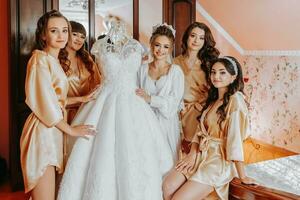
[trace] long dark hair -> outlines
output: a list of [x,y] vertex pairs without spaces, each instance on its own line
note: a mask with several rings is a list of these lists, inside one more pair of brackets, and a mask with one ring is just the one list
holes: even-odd
[[[68,25],[68,29],[69,39],[70,37],[71,31],[71,27],[69,22],[67,18],[60,13],[60,12],[56,10],[52,10],[48,12],[47,12],[42,16],[39,19],[37,23],[37,26],[35,34],[35,38],[36,42],[35,47],[36,49],[43,50],[45,47],[46,49],[46,42],[43,38],[43,36],[45,36],[48,24],[49,19],[54,18],[61,18],[65,19]],[[68,57],[68,53],[64,48],[60,50],[60,54],[59,59],[61,66],[65,65],[70,61],[66,58]]]
[[195,23],[190,24],[183,34],[181,48],[182,46],[182,55],[186,55],[187,54],[188,44],[188,39],[191,33],[194,28],[199,28],[203,30],[204,30],[205,35],[204,36],[204,42],[203,46],[198,52],[197,56],[198,58],[201,62],[201,69],[205,72],[207,80],[209,76],[209,70],[211,66],[213,61],[218,57],[220,53],[217,48],[215,48],[216,43],[211,32],[209,28],[206,24],[198,22],[193,22]]
[[[94,74],[93,67],[94,63],[88,51],[86,50],[84,45],[82,45],[82,47],[76,52],[76,56],[78,56],[82,62],[83,62],[85,67],[89,72],[91,76],[90,77],[94,78]],[[70,21],[71,29],[72,27],[72,32],[78,32],[86,36],[86,31],[83,25],[80,23],[74,21]],[[65,72],[68,72],[70,68],[70,63],[67,63],[69,64],[63,66]],[[64,55],[63,54],[62,50],[59,55],[60,58],[60,55]]]
[[[232,75],[236,75],[236,79],[230,84],[227,86],[228,88],[227,92],[224,95],[223,100],[223,104],[217,109],[217,113],[220,117],[219,116],[218,123],[221,127],[221,123],[225,120],[226,116],[225,110],[229,102],[231,96],[237,92],[238,91],[244,93],[244,86],[242,70],[240,63],[233,57],[229,56],[219,58],[215,60],[212,64],[212,66],[216,63],[222,63],[225,67],[226,70]],[[209,82],[210,88],[208,92],[208,97],[206,101],[205,105],[202,110],[200,116],[197,117],[199,121],[200,119],[201,114],[202,116],[203,111],[207,109],[209,105],[210,105],[216,101],[219,97],[218,96],[218,89],[214,87],[210,80]],[[235,68],[232,62],[229,61],[230,58],[233,62],[235,62],[237,69],[237,75],[234,68]],[[211,73],[211,68],[210,71]]]

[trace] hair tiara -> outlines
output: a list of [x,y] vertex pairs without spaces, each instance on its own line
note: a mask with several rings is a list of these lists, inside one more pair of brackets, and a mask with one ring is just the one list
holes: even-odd
[[226,56],[222,57],[222,58],[230,62],[233,66],[235,74],[236,76],[238,73],[238,68],[236,63],[232,58]]
[[173,25],[168,25],[166,22],[162,24],[158,24],[152,27],[152,35],[157,29],[158,28],[162,26],[163,26],[167,27],[170,31],[171,29],[172,34],[174,37],[175,39],[175,35],[176,31],[172,26]]

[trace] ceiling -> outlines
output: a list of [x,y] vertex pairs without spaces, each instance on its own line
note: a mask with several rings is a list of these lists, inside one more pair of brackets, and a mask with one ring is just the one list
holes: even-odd
[[243,50],[248,51],[270,50],[271,51],[285,51],[300,50],[300,0],[220,0],[197,0],[197,4],[201,6],[233,39]]

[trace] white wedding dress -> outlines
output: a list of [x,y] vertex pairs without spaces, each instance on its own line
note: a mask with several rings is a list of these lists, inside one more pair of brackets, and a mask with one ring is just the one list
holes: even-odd
[[95,126],[97,130],[97,135],[89,137],[89,140],[82,138],[77,139],[69,158],[59,190],[58,196],[58,200],[162,200],[162,176],[172,168],[172,155],[167,143],[160,130],[158,120],[148,104],[134,93],[137,88],[137,72],[141,64],[141,59],[142,47],[136,40],[130,39],[118,49],[105,41],[107,39],[102,39],[94,44],[92,52],[96,57],[104,71],[105,81],[99,94],[95,100],[82,106],[74,120],[73,125],[80,124],[90,124]]

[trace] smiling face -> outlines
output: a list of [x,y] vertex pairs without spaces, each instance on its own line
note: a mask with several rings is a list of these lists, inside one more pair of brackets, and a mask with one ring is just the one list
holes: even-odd
[[66,20],[64,18],[60,17],[53,17],[55,18],[50,18],[48,21],[47,28],[43,37],[43,39],[46,43],[47,48],[57,49],[61,49],[64,48],[68,40],[68,24]]
[[211,71],[210,76],[211,81],[214,87],[219,89],[221,88],[225,88],[229,85],[236,79],[236,75],[232,75],[228,72],[223,63],[219,62],[216,62],[212,67]]
[[77,32],[72,32],[71,37],[68,43],[68,47],[74,50],[74,51],[78,51],[84,44],[86,38],[84,34]]
[[168,37],[164,35],[160,35],[155,38],[151,45],[152,52],[154,57],[154,59],[159,60],[167,60],[168,56],[171,54],[172,50],[172,42]]
[[193,28],[189,35],[187,42],[188,49],[191,51],[198,51],[203,47],[205,40],[204,42],[205,36],[205,32],[204,30],[197,27]]

